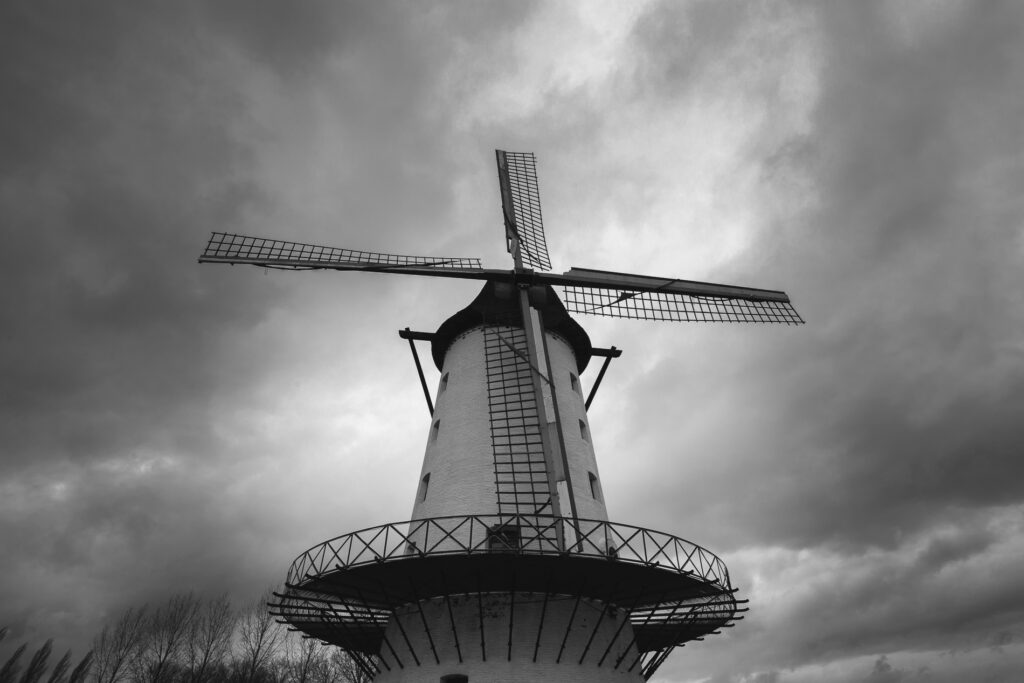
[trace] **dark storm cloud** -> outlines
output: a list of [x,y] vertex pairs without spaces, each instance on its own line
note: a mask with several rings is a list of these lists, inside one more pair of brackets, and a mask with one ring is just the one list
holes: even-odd
[[[1019,204],[1011,177],[1023,174],[1015,154],[1024,108],[1020,96],[1004,87],[1020,75],[1020,10],[1015,4],[970,6],[941,33],[906,46],[892,33],[877,4],[816,9],[825,64],[812,132],[795,139],[775,139],[776,154],[766,154],[765,191],[786,196],[793,173],[813,181],[809,207],[792,210],[763,234],[734,268],[752,282],[783,283],[810,324],[797,331],[708,332],[729,346],[724,362],[666,363],[644,379],[643,395],[658,396],[686,386],[711,388],[696,404],[705,408],[731,390],[751,433],[713,444],[719,455],[740,458],[751,474],[727,485],[751,491],[750,504],[712,510],[741,518],[751,540],[801,545],[819,543],[890,544],[952,510],[1018,502],[1024,492],[1018,445],[1024,438],[1019,416],[1024,410],[1024,376],[1020,362],[1021,296],[1013,281],[1021,250],[1019,230],[1007,208]],[[635,416],[651,435],[659,414],[638,404]],[[752,346],[769,349],[756,357],[771,365],[743,366]],[[718,476],[731,477],[730,467],[707,464]],[[771,399],[780,393],[793,398],[784,407]],[[695,514],[708,503],[696,491]],[[662,42],[645,49],[658,54]],[[778,456],[764,458],[765,446]]]
[[693,85],[700,70],[720,59],[723,51],[735,43],[739,33],[751,19],[754,11],[749,4],[734,2],[698,2],[694,3],[664,3],[641,18],[635,28],[635,39],[648,58],[643,61],[642,86],[651,96],[660,97],[664,96],[677,97],[682,94],[680,89]]
[[[816,513],[796,542],[825,538],[886,544],[929,523],[949,506],[980,507],[1022,501],[1022,466],[1017,456],[1024,432],[1018,417],[1024,409],[1024,374],[1020,363],[1021,293],[1012,285],[1021,250],[1019,228],[1002,210],[1017,194],[996,167],[1020,178],[1023,170],[1012,151],[1023,132],[1024,100],[1005,89],[1021,75],[1020,41],[1023,16],[1018,4],[965,5],[963,13],[939,32],[907,45],[895,37],[876,6],[845,6],[820,13],[828,47],[821,100],[816,115],[812,175],[817,178],[820,210],[810,212],[795,243],[803,247],[784,262],[799,271],[828,279],[829,290],[807,291],[806,314],[816,323],[812,343],[780,359],[797,367],[800,353],[816,355],[817,386],[804,383],[796,408],[818,432],[818,446],[829,461],[828,480],[818,480],[808,468],[803,477],[813,488]],[[826,247],[815,239],[825,228],[838,237]]]
[[[3,555],[2,620],[15,626],[14,637],[82,638],[112,609],[165,592],[168,569],[186,582],[194,566],[176,562],[177,551],[209,534],[206,547],[216,547],[218,517],[208,503],[216,500],[201,461],[219,457],[207,411],[212,393],[243,393],[250,375],[239,370],[262,353],[239,343],[280,295],[268,284],[258,294],[226,280],[215,294],[193,264],[209,228],[234,228],[241,209],[259,202],[260,190],[245,178],[251,159],[228,124],[243,113],[244,99],[223,76],[230,71],[221,52],[188,10],[103,3],[72,7],[54,3],[8,3],[3,9],[0,66],[2,153],[0,157],[0,203],[5,239],[0,259],[5,285],[0,291],[0,433],[4,442],[2,497],[4,547],[19,549]],[[147,563],[154,570],[152,583],[127,578]]]
[[213,320],[250,326],[260,315],[241,295],[206,296],[194,270],[180,266],[194,261],[199,238],[209,225],[223,227],[256,192],[250,185],[229,180],[244,164],[244,155],[219,122],[238,112],[241,102],[231,91],[201,77],[197,62],[205,45],[179,40],[190,35],[186,18],[98,5],[83,15],[29,5],[8,8],[8,31],[18,52],[4,59],[4,102],[18,102],[28,110],[11,114],[17,125],[5,126],[20,154],[4,157],[3,204],[6,239],[1,258],[7,285],[0,294],[3,337],[4,414],[11,453],[3,466],[15,466],[18,457],[88,456],[119,451],[151,431],[190,396],[200,396],[217,380],[217,341],[204,331]]
[[[1013,648],[1020,636],[1019,524],[1023,346],[1019,280],[1022,105],[1021,11],[1015,4],[955,5],[903,17],[896,4],[664,3],[652,6],[611,64],[573,62],[533,16],[545,4],[275,3],[259,1],[168,5],[7,3],[0,18],[0,216],[5,232],[0,257],[0,439],[0,536],[22,552],[0,558],[2,619],[32,638],[88,633],[124,605],[162,600],[169,588],[222,591],[230,581],[246,599],[316,537],[360,526],[341,506],[369,507],[347,485],[394,454],[396,408],[404,395],[374,334],[361,329],[401,315],[439,323],[436,292],[387,277],[331,279],[198,266],[193,262],[211,228],[406,253],[501,254],[500,226],[489,232],[474,221],[498,216],[474,195],[492,191],[491,148],[536,149],[541,155],[545,208],[589,203],[635,227],[616,200],[645,200],[659,169],[619,166],[615,157],[655,153],[686,102],[735,97],[752,131],[734,164],[757,175],[763,197],[751,244],[705,279],[787,289],[810,324],[799,329],[617,327],[611,342],[626,346],[633,373],[609,374],[593,414],[621,443],[599,447],[603,474],[618,461],[613,512],[620,520],[677,532],[722,553],[755,608],[727,638],[685,650],[658,672],[675,681],[720,671],[719,680],[787,681],[791,668],[858,657],[854,679],[912,676],[898,650]],[[290,403],[319,378],[334,392],[322,402]],[[808,61],[771,59],[790,44],[807,49]],[[805,121],[784,118],[800,96],[812,101]],[[577,185],[556,186],[550,172],[567,171]],[[728,177],[723,204],[741,201]],[[285,480],[300,496],[277,496]]]
[[974,521],[953,530],[941,531],[923,544],[884,555],[869,553],[850,557],[851,566],[844,572],[833,570],[824,576],[806,577],[814,588],[798,591],[787,606],[785,617],[794,661],[826,661],[830,658],[884,651],[985,648],[996,634],[1018,623],[1024,608],[1024,582],[1018,575],[1013,557],[1020,552],[1020,545],[1002,538],[996,541],[996,535],[1021,533],[1019,523],[1000,529]]
[[[679,467],[680,477],[651,484],[649,471],[634,476],[650,488],[642,509],[647,518],[683,521],[687,533],[736,559],[731,565],[740,586],[755,583],[753,611],[737,629],[748,629],[758,668],[718,661],[709,669],[737,679],[766,665],[789,668],[886,652],[984,648],[998,633],[1019,629],[1024,606],[1017,572],[1024,466],[1019,456],[1024,437],[1024,350],[1019,268],[1024,247],[1020,225],[1024,99],[1013,85],[1024,77],[1023,12],[1017,3],[947,3],[929,10],[898,4],[784,5],[811,17],[821,62],[815,108],[806,130],[772,123],[779,96],[769,88],[751,94],[753,108],[767,103],[765,130],[750,143],[750,162],[760,165],[769,226],[730,268],[751,284],[783,285],[809,323],[800,330],[696,331],[698,339],[635,380],[629,392],[675,406],[677,443],[665,443],[665,414],[644,400],[631,405],[626,417],[659,471]],[[640,23],[647,74],[663,91],[685,96],[700,73],[715,69],[714,53],[732,55],[757,31],[762,17],[717,3],[698,3],[695,13],[668,7]],[[675,36],[686,35],[700,43],[699,27],[722,44],[676,46]],[[768,563],[772,548],[790,548],[790,562]],[[869,676],[878,681],[911,673],[879,668]],[[792,595],[785,603],[767,597],[786,586]],[[669,662],[665,676],[684,675]]]
[[[265,504],[281,479],[286,442],[289,415],[272,398],[330,373],[358,335],[323,341],[332,365],[308,358],[279,383],[281,347],[304,334],[327,334],[321,320],[289,328],[295,282],[195,264],[210,229],[251,233],[288,217],[280,236],[372,249],[433,253],[444,240],[455,169],[449,149],[450,104],[439,96],[439,67],[463,32],[473,38],[494,19],[515,26],[525,8],[437,7],[425,12],[404,4],[248,3],[176,4],[98,3],[72,8],[54,3],[10,3],[1,10],[0,206],[5,235],[0,257],[5,285],[0,292],[0,435],[5,443],[0,490],[0,532],[20,552],[0,559],[0,623],[13,625],[15,638],[83,639],[124,606],[162,600],[170,590],[231,591],[247,600],[281,572],[307,538],[297,529],[304,504],[283,510]],[[345,297],[351,317],[375,309],[394,283],[368,278],[325,293]],[[329,223],[295,220],[305,199],[326,196],[346,210],[329,212]],[[360,439],[352,432],[322,456],[326,465]],[[313,488],[324,485],[321,465],[316,473],[286,472]],[[373,448],[384,457],[387,439],[377,438]],[[324,171],[317,154],[335,159]],[[329,179],[309,192],[306,183]]]

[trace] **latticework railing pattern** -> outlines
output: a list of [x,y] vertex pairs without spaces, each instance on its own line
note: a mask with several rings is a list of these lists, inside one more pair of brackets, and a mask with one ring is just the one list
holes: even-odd
[[[601,558],[658,567],[695,577],[728,590],[730,586],[728,569],[717,556],[700,546],[671,535],[639,527],[597,520],[587,520],[539,515],[475,515],[431,518],[383,525],[358,531],[329,540],[308,550],[296,559],[289,570],[287,584],[299,584],[306,580],[332,571],[416,555],[451,555],[495,552],[495,539],[509,538],[496,533],[497,529],[515,529],[515,542],[500,550],[528,554],[570,555]],[[555,538],[564,538],[565,553],[558,547]]]

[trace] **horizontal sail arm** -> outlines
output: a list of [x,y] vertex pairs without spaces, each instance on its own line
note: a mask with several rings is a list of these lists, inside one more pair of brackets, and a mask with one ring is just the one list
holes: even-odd
[[214,232],[198,261],[202,263],[246,264],[281,269],[306,270],[312,269],[363,270],[379,272],[402,272],[415,274],[486,279],[488,275],[477,258],[420,257],[328,247],[270,239]]
[[788,295],[781,291],[752,288],[577,268],[561,274],[536,274],[536,279],[546,284],[563,286],[566,308],[571,312],[604,316],[650,320],[728,322],[769,322],[799,324],[804,322],[791,304]]
[[697,296],[728,298],[742,298],[747,300],[790,302],[789,296],[783,291],[743,287],[669,278],[657,277],[580,268],[572,268],[562,274],[547,273],[537,276],[544,279],[545,283],[554,285],[609,288],[641,292],[659,292]]

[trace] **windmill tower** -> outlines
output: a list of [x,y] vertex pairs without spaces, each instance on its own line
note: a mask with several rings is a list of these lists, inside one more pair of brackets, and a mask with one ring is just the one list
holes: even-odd
[[[402,256],[324,247],[214,232],[199,262],[258,265],[266,268],[356,270],[483,280],[478,297],[430,333],[406,330],[432,419],[411,519],[345,534],[308,549],[291,564],[283,591],[270,608],[293,629],[345,649],[365,673],[379,682],[639,681],[649,679],[674,648],[732,625],[741,609],[724,562],[704,548],[669,534],[609,521],[586,412],[615,350],[596,348],[570,312],[649,320],[803,323],[784,292],[576,268],[552,274],[543,230],[533,154],[496,152],[507,245],[515,263],[512,270],[483,269],[477,259]],[[427,341],[442,379],[432,402],[414,342]],[[605,359],[590,394],[584,399],[580,376],[595,356]]]

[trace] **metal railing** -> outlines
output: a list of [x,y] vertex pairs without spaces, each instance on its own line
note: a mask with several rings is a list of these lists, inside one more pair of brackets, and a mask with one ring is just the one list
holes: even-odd
[[504,515],[448,516],[400,522],[373,527],[336,537],[307,550],[294,561],[289,571],[287,582],[293,586],[330,572],[375,563],[438,555],[466,555],[502,552],[519,554],[591,557],[657,567],[705,580],[726,589],[730,588],[729,575],[725,564],[714,554],[698,545],[668,534],[639,527],[602,521],[538,515]]

